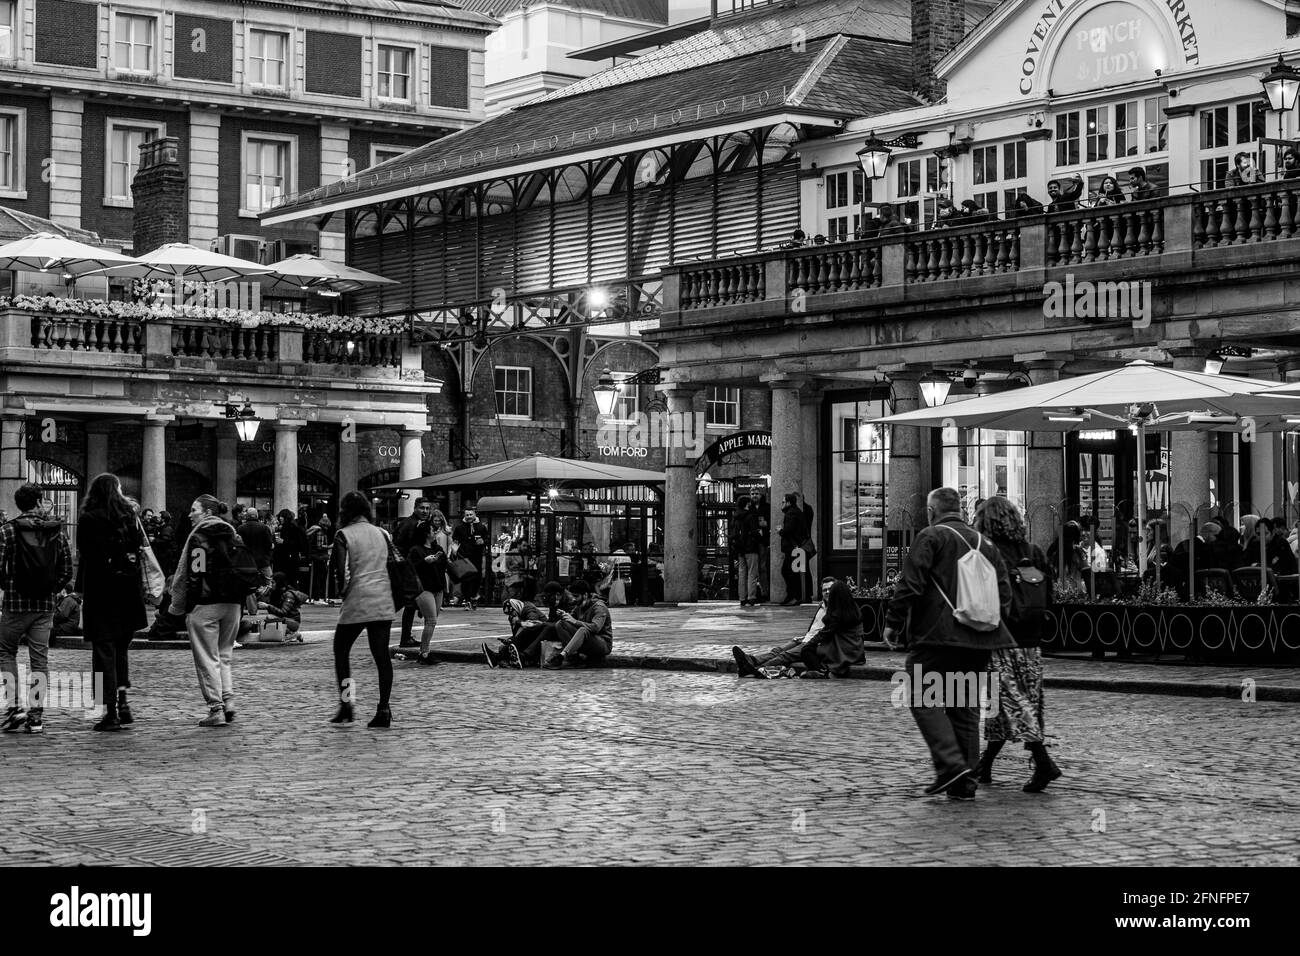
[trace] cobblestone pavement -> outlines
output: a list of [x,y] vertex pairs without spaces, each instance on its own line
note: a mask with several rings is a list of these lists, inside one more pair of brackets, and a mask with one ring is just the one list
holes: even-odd
[[[1029,772],[1021,752],[1000,759],[994,782],[970,805],[917,795],[933,774],[910,714],[889,704],[889,684],[869,681],[742,681],[725,674],[624,670],[519,673],[461,664],[398,664],[391,731],[332,727],[332,663],[328,644],[319,642],[235,655],[239,717],[226,729],[199,728],[203,709],[188,653],[151,649],[133,654],[135,729],[114,735],[92,733],[83,712],[50,709],[44,736],[0,736],[0,798],[23,811],[6,819],[0,861],[10,864],[186,863],[441,864],[648,863],[1063,864],[1297,864],[1300,797],[1278,758],[1294,751],[1300,711],[1294,704],[1062,691],[1048,695],[1049,724],[1064,777],[1038,797],[1019,792]],[[360,645],[353,653],[364,722],[374,703],[374,671]],[[89,667],[88,652],[55,649],[50,657],[55,670]]]

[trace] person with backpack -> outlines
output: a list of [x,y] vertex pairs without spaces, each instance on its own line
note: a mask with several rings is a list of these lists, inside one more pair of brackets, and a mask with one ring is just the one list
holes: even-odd
[[[959,492],[947,487],[933,490],[927,498],[928,526],[917,535],[903,563],[887,613],[882,636],[889,648],[897,647],[900,634],[908,650],[906,673],[911,686],[910,702],[913,716],[932,756],[937,778],[924,791],[926,795],[945,793],[957,800],[974,799],[977,783],[980,703],[977,692],[993,651],[1015,646],[1004,622],[1011,610],[1011,589],[1006,567],[995,545],[963,521]],[[941,691],[937,703],[930,692],[936,685]]]
[[1042,663],[1039,649],[1052,586],[1052,567],[1040,548],[1027,540],[1027,527],[1018,507],[1006,497],[996,496],[988,499],[976,516],[975,529],[994,543],[1007,567],[1011,588],[1011,611],[1006,621],[1016,646],[992,651],[991,666],[998,678],[999,698],[996,714],[984,721],[986,747],[978,766],[978,783],[991,783],[991,766],[1006,742],[1022,743],[1032,756],[1035,769],[1022,791],[1036,794],[1062,775],[1046,750],[1044,730]]
[[[5,683],[1,690],[6,708],[1,728],[6,732],[42,733],[44,702],[49,687],[48,650],[58,594],[73,583],[72,551],[61,520],[49,516],[43,507],[44,493],[38,485],[27,483],[18,487],[13,498],[21,514],[0,526],[0,587],[4,588],[0,618],[0,679]],[[28,639],[30,690],[26,712],[19,704],[17,656],[22,638]]]
[[228,513],[227,505],[206,493],[195,499],[189,512],[193,528],[183,547],[171,589],[171,615],[188,615],[187,626],[199,685],[210,712],[198,725],[205,727],[223,727],[235,718],[232,660],[245,600],[263,581],[257,561],[234,529],[222,516]]
[[139,551],[147,542],[138,516],[138,504],[123,494],[118,477],[105,472],[92,480],[81,508],[77,534],[78,556],[75,590],[83,596],[82,615],[84,636],[92,645],[92,666],[97,682],[102,674],[104,715],[94,726],[95,731],[116,732],[133,722],[133,713],[127,702],[126,690],[130,688],[128,650],[135,631],[147,626],[145,603],[142,592]]

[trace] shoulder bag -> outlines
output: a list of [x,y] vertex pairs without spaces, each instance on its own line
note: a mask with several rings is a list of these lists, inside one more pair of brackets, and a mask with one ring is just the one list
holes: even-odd
[[141,545],[138,550],[141,593],[146,604],[156,607],[166,588],[166,578],[149,542],[141,522],[137,516],[136,524],[141,536]]
[[387,569],[394,607],[401,608],[414,601],[423,588],[413,565],[400,554],[395,547],[392,539],[387,532],[383,532],[388,548]]

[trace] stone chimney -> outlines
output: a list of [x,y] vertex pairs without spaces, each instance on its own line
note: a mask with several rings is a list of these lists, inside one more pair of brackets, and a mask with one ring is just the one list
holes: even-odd
[[946,92],[946,84],[935,80],[935,65],[959,43],[965,34],[965,0],[911,0],[913,88],[918,94],[932,102],[942,99]]
[[187,177],[180,160],[179,140],[173,136],[167,136],[140,145],[140,161],[132,185],[134,209],[133,226],[133,251],[137,256],[149,252],[166,243],[188,241]]

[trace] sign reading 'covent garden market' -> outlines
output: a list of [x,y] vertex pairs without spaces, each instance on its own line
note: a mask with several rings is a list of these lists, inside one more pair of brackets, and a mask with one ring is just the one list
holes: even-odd
[[[1163,37],[1164,27],[1136,5],[1125,2],[1108,2],[1095,7],[1075,21],[1061,45],[1051,74],[1050,89],[1057,95],[1148,78],[1169,66]],[[1050,0],[1034,27],[1022,61],[1019,88],[1022,95],[1031,94],[1049,33],[1072,4],[1070,0]],[[1174,18],[1186,64],[1194,64],[1200,60],[1196,30],[1184,0],[1162,0]]]

